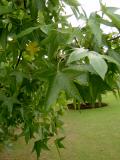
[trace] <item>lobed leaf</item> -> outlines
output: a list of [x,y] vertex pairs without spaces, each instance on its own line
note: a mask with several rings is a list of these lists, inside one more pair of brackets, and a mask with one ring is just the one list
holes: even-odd
[[48,91],[47,95],[46,106],[50,106],[56,103],[58,97],[60,92],[63,90],[68,94],[68,96],[76,98],[78,101],[80,98],[79,92],[72,81],[67,74],[61,72],[57,72],[57,73],[53,78],[52,80],[51,78],[51,83],[49,85]]
[[90,63],[94,69],[103,80],[108,69],[107,63],[105,61],[100,55],[93,52],[90,52],[89,57],[88,55]]
[[68,59],[67,64],[71,63],[75,61],[77,61],[86,57],[87,55],[88,57],[88,50],[81,48],[75,48],[74,50],[70,55]]

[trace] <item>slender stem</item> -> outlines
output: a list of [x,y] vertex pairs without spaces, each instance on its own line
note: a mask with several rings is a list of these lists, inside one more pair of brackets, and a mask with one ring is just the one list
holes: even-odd
[[120,38],[120,35],[117,36],[110,39],[107,40],[110,41],[115,40]]
[[56,147],[59,157],[60,160],[62,160],[61,156],[60,151],[57,145],[56,146]]
[[80,45],[76,37],[74,37],[75,41],[79,48],[80,48]]
[[20,60],[22,56],[22,50],[21,50],[16,64],[15,66],[15,70],[17,68],[20,62]]

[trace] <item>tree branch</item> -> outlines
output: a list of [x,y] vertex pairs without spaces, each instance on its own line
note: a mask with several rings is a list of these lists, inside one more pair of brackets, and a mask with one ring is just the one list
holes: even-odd
[[110,41],[115,40],[120,38],[120,35],[117,36],[110,39],[107,40]]

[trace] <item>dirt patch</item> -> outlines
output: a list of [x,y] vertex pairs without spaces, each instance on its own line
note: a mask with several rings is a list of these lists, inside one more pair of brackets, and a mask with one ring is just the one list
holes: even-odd
[[68,108],[72,110],[76,110],[85,109],[91,109],[96,108],[105,107],[109,105],[106,103],[100,103],[102,104],[96,103],[93,105],[89,103],[81,103],[80,106],[75,107],[73,103],[69,104],[68,103]]

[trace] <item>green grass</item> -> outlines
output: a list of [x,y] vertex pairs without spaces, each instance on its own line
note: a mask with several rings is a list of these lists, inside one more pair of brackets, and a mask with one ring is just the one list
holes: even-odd
[[[62,149],[61,152],[62,160],[120,160],[120,99],[116,100],[111,94],[108,94],[108,95],[104,97],[104,102],[106,102],[110,105],[108,107],[100,108],[99,109],[83,110],[81,112],[77,111],[69,111],[65,114],[64,118],[65,126],[64,124],[66,138],[64,143],[66,148],[67,149]],[[31,154],[32,147],[32,143],[28,144],[30,145],[25,145],[24,141],[25,140],[21,139],[19,141],[14,144],[13,149],[9,150],[5,149],[1,152],[0,156],[0,160],[35,160],[35,154]],[[51,151],[42,153],[42,155],[41,159],[44,160],[59,160],[59,157],[56,150],[55,146],[51,143]]]

